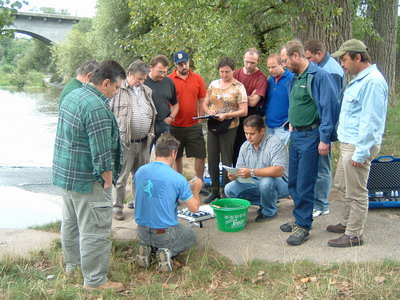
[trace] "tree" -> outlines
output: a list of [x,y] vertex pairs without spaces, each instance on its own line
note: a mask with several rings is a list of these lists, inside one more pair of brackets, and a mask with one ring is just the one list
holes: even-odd
[[336,51],[344,41],[350,39],[352,31],[352,18],[354,10],[353,5],[351,0],[338,0],[334,1],[328,0],[307,0],[303,1],[292,1],[291,4],[297,6],[300,11],[299,16],[294,18],[293,22],[294,26],[292,27],[297,28],[294,36],[304,42],[310,39],[317,39],[324,43],[328,51]]
[[4,30],[5,27],[12,25],[14,19],[15,18],[11,15],[15,13],[22,7],[23,4],[27,4],[27,2],[25,1],[15,1],[5,0],[7,1],[0,0],[0,37],[5,35],[9,36],[14,33],[7,30]]
[[397,27],[398,0],[375,0],[368,2],[368,7],[367,14],[371,21],[375,32],[366,36],[366,44],[369,50],[372,60],[377,63],[378,68],[382,71],[388,82],[390,95],[390,101],[392,104],[395,100],[395,73],[396,49]]

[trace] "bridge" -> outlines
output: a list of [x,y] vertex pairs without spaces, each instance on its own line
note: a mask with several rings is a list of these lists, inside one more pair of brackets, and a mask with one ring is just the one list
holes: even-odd
[[47,44],[58,42],[65,39],[68,34],[71,30],[73,25],[78,23],[81,18],[69,16],[52,14],[42,14],[27,12],[19,12],[12,15],[15,16],[14,24],[6,29],[12,29],[19,33],[27,34]]

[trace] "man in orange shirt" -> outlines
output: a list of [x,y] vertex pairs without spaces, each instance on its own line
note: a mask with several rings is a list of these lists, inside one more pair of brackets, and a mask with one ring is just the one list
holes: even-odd
[[176,68],[168,77],[172,79],[175,85],[179,104],[179,110],[172,123],[170,129],[170,133],[181,143],[177,155],[175,166],[176,170],[182,174],[183,168],[183,150],[185,150],[186,156],[195,158],[194,168],[197,177],[202,179],[204,174],[205,159],[206,155],[205,142],[201,122],[192,118],[203,115],[201,105],[206,95],[206,89],[203,78],[199,75],[190,70],[190,63],[189,56],[185,51],[181,50],[174,54],[174,63]]

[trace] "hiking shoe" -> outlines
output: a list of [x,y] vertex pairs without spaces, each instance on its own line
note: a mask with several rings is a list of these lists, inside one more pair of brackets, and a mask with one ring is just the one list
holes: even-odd
[[306,229],[297,225],[296,226],[293,230],[292,236],[291,234],[287,240],[286,240],[289,245],[295,246],[303,244],[309,237],[309,230]]
[[329,212],[329,208],[328,210],[323,210],[313,209],[313,215],[312,213],[313,218],[315,218],[322,215],[325,215],[329,214],[330,210]]
[[113,215],[114,219],[119,221],[124,220],[124,216],[122,211],[115,211]]
[[171,272],[172,270],[172,265],[171,254],[169,250],[170,249],[163,248],[159,248],[156,253],[158,264],[157,271],[162,272]]
[[345,234],[340,237],[336,239],[329,240],[328,242],[328,246],[335,247],[346,247],[359,246],[363,244],[363,239],[362,235],[360,236],[356,236],[352,237]]
[[216,192],[211,192],[203,201],[203,203],[207,204],[212,202],[214,199],[219,198],[220,198],[220,195]]
[[286,223],[280,226],[281,231],[286,232],[292,232],[297,225],[296,226],[295,222],[289,222],[287,223]]
[[125,287],[122,283],[110,281],[109,281],[97,286],[89,286],[85,285],[84,284],[83,289],[90,291],[95,290],[101,290],[112,289],[116,291],[117,292],[121,292],[125,290]]
[[260,223],[269,221],[273,219],[278,215],[276,214],[272,216],[267,216],[262,213],[261,213],[255,218],[255,222],[258,223]]
[[134,202],[132,201],[128,203],[128,208],[130,209],[134,209]]
[[331,225],[327,226],[327,231],[335,233],[345,233],[346,227],[347,226],[345,226],[340,223],[336,225]]
[[139,245],[138,249],[138,253],[136,257],[136,264],[141,267],[145,268],[149,268],[150,266],[150,261],[151,247],[146,244],[143,242],[142,241]]

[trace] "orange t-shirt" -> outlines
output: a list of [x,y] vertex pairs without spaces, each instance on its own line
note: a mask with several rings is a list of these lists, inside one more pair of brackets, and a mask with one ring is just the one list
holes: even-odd
[[198,113],[199,99],[205,98],[206,94],[206,88],[202,77],[195,73],[190,70],[188,75],[186,79],[182,79],[182,78],[178,76],[175,69],[168,77],[172,79],[175,85],[178,99],[179,106],[179,110],[177,115],[176,115],[172,124],[174,126],[183,127],[187,127],[195,125],[198,121],[193,119],[193,117],[197,117]]

